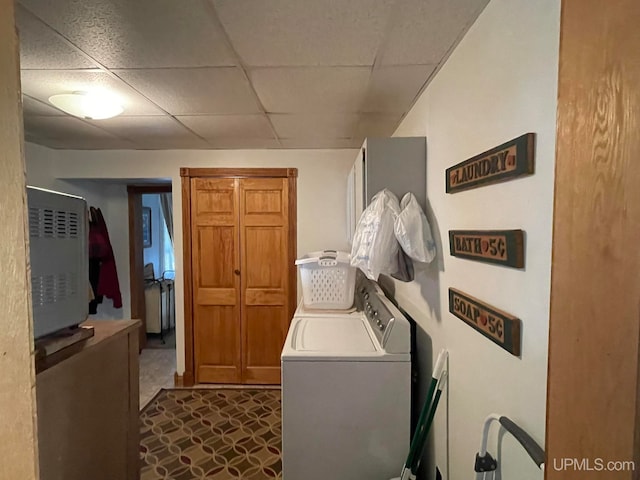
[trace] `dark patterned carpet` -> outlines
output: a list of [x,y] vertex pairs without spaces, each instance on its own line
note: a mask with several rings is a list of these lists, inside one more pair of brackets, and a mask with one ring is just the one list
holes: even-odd
[[281,411],[280,390],[268,389],[164,389],[141,411],[141,480],[223,480],[232,479],[255,480],[281,478]]

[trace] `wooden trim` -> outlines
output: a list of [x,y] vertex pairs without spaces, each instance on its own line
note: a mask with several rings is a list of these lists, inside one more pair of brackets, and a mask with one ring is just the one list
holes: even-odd
[[297,169],[289,169],[294,171],[294,175],[290,176],[288,182],[288,199],[289,203],[288,207],[289,225],[288,251],[289,269],[289,322],[292,318],[297,306],[297,269],[295,262],[297,255]]
[[[630,250],[640,237],[640,191],[637,180],[640,176],[640,89],[640,65],[636,60],[640,47],[640,32],[637,27],[640,5],[637,0],[564,0],[562,4],[559,66],[556,156],[549,337],[546,440],[547,466],[564,458],[612,461],[636,461],[635,470],[595,474],[593,478],[622,479],[639,478],[640,464],[639,402],[640,322],[639,294],[640,290],[640,257]],[[546,480],[580,480],[589,477],[582,470],[546,468]]]
[[142,240],[142,221],[141,217],[142,199],[140,193],[128,192],[129,249],[130,300],[131,318],[141,320],[141,324],[139,328],[139,350],[146,348],[146,308],[144,288],[144,276],[143,272],[144,266]]
[[172,193],[172,184],[150,184],[148,185],[127,185],[127,193],[151,194],[164,193]]
[[141,222],[142,200],[141,195],[146,194],[172,193],[172,184],[154,183],[142,185],[127,185],[129,220],[129,256],[131,317],[140,319],[142,324],[140,328],[139,346],[140,350],[146,348],[146,310],[144,286],[144,256],[142,242],[142,227]]
[[182,177],[220,177],[231,178],[262,177],[279,178],[297,176],[297,168],[186,168],[184,167],[179,170]]
[[637,373],[636,386],[637,384],[636,399],[635,428],[633,451],[635,452],[633,460],[636,467],[636,478],[633,480],[640,480],[640,409],[640,328],[639,330],[638,347],[637,369]]
[[185,372],[183,375],[179,375],[176,370],[174,374],[174,386],[178,388],[183,388],[193,387],[195,384],[194,378]]
[[192,373],[188,372],[185,371],[183,375],[183,381],[184,387],[191,387],[195,385],[195,379]]
[[192,240],[191,227],[191,181],[189,176],[182,176],[181,186],[182,188],[182,223],[183,245],[183,267],[184,297],[184,314],[185,370],[183,376],[187,379],[191,379],[191,386],[193,383],[195,368],[194,364],[193,321],[193,307],[192,270],[192,257],[191,244]]

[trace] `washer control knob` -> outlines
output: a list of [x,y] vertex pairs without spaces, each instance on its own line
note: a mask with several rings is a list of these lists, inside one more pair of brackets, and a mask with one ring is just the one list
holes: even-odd
[[382,324],[378,325],[380,330],[383,331],[384,331],[386,327],[385,326],[385,325],[381,323]]

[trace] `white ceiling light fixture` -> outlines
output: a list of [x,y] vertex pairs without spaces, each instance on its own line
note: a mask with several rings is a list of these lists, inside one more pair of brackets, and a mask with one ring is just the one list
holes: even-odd
[[74,93],[52,95],[48,101],[61,110],[69,114],[82,118],[96,120],[106,119],[114,117],[122,113],[123,108],[118,99],[114,96],[105,92],[72,92]]

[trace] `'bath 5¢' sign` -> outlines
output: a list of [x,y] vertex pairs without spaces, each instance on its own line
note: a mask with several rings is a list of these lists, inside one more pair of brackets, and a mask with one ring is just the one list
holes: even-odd
[[457,257],[484,262],[519,268],[524,267],[524,232],[520,230],[487,230],[483,231],[461,230],[449,230],[450,254]]
[[534,148],[535,134],[528,133],[451,167],[446,170],[446,193],[453,193],[486,185],[505,181],[517,177],[534,173]]
[[456,289],[449,288],[449,311],[486,337],[517,357],[520,355],[520,319],[495,308]]

